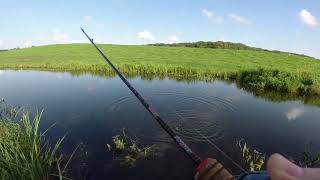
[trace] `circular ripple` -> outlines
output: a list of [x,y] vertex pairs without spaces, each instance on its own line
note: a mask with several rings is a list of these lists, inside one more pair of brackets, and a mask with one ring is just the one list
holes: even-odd
[[[165,112],[158,112],[164,119],[175,131],[182,138],[186,141],[198,142],[211,141],[216,141],[223,138],[224,134],[221,122],[217,117],[217,114],[222,111],[229,111],[231,112],[236,111],[236,107],[232,104],[233,103],[229,100],[214,96],[208,96],[204,94],[200,96],[189,96],[186,94],[178,92],[160,92],[156,93],[152,93],[144,94],[145,97],[150,97],[151,100],[153,96],[154,97],[160,97],[166,103],[159,103],[161,108],[165,107]],[[119,111],[122,104],[127,104],[130,100],[130,102],[137,99],[132,95],[127,96],[123,96],[109,104],[108,111]],[[158,141],[172,141],[166,136],[161,134],[166,132],[162,131],[159,134],[153,137],[153,140]],[[167,104],[174,99],[174,105]],[[166,97],[168,99],[166,102]],[[155,102],[151,103],[154,104]]]
[[124,96],[119,98],[112,102],[107,106],[107,111],[119,111],[121,106],[121,104],[124,104],[122,103],[126,104],[129,102],[127,101],[132,101],[136,99],[136,97],[132,95],[127,95],[129,96]]
[[221,139],[223,136],[223,129],[220,123],[216,118],[212,116],[212,113],[206,112],[201,112],[197,110],[190,109],[188,110],[183,110],[175,111],[169,114],[169,116],[167,117],[169,125],[174,128],[176,133],[180,136],[186,141],[201,142],[209,140],[214,141]]

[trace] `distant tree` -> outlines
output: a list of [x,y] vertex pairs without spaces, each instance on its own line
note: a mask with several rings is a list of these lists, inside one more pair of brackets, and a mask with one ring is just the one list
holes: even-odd
[[197,42],[190,42],[176,43],[168,44],[164,43],[148,44],[151,46],[159,46],[178,47],[183,47],[202,48],[222,49],[247,50],[262,51],[264,51],[276,53],[286,53],[289,55],[297,55],[299,56],[310,57],[302,54],[300,54],[284,52],[276,50],[270,50],[259,48],[251,47],[241,43],[237,43],[220,41],[213,42],[211,41],[199,41]]
[[250,47],[246,45],[240,43],[236,43],[219,41],[215,42],[207,41],[200,41],[196,42],[181,43],[165,44],[166,43],[149,44],[152,46],[161,46],[180,47],[186,47],[201,48],[205,48],[222,49],[247,49],[256,50],[257,48]]

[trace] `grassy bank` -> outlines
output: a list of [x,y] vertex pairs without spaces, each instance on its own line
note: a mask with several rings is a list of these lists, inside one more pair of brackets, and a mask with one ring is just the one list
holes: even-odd
[[[216,78],[230,80],[234,80],[247,85],[251,87],[266,90],[272,90],[300,95],[320,95],[320,61],[313,58],[281,52],[274,52],[251,50],[218,49],[154,46],[149,46],[107,45],[100,45],[101,48],[110,58],[121,71],[127,74],[133,74],[147,76],[170,77],[178,79],[212,80]],[[55,45],[27,48],[28,49],[13,50],[0,53],[0,69],[37,69],[55,71],[77,71],[110,73],[111,71],[104,61],[94,49],[88,44],[71,44],[67,45]]]
[[44,140],[44,134],[39,133],[40,114],[37,114],[33,120],[29,120],[29,115],[26,113],[23,114],[20,122],[16,122],[7,116],[3,116],[3,111],[1,111],[0,116],[0,179],[24,179],[28,180],[41,179],[45,180],[54,179],[64,179],[63,174],[64,174],[61,163],[62,161],[61,157],[57,157],[57,152],[63,139],[59,140],[56,144],[52,146]]

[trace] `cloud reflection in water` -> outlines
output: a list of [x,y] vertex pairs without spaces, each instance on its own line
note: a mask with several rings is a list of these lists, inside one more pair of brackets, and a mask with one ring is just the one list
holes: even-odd
[[303,108],[299,107],[298,108],[296,107],[294,108],[292,108],[287,111],[289,112],[286,112],[286,116],[288,120],[288,121],[292,121],[295,120],[300,117],[305,113],[305,110]]

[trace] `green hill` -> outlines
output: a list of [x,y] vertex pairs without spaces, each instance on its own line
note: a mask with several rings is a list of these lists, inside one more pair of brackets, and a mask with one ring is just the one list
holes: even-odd
[[[272,90],[299,95],[320,95],[320,61],[314,58],[282,52],[274,52],[252,49],[228,49],[198,48],[174,47],[160,46],[126,45],[99,45],[121,71],[127,74],[164,77],[173,77],[177,79],[187,79],[210,80],[217,78],[236,81],[252,88],[259,90]],[[28,69],[56,71],[71,71],[69,72],[82,71],[96,73],[105,73],[111,71],[93,47],[88,44],[66,44],[64,45],[52,45],[13,50],[0,52],[0,69]]]

